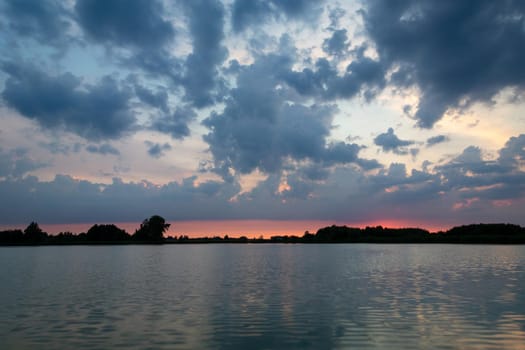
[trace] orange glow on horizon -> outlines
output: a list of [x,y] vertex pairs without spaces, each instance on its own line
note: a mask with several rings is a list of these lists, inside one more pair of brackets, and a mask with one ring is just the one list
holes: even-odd
[[449,229],[447,227],[432,225],[433,226],[419,224],[412,222],[405,222],[390,220],[363,222],[351,222],[320,220],[214,220],[212,221],[173,221],[169,230],[168,235],[176,236],[187,235],[190,237],[218,236],[222,237],[226,235],[233,237],[245,236],[249,238],[259,237],[270,238],[271,236],[288,235],[302,236],[307,230],[311,233],[316,233],[318,229],[325,227],[334,225],[341,226],[345,225],[351,227],[381,226],[391,228],[417,227],[426,229],[432,232]]
[[[178,221],[166,220],[171,225],[166,236],[175,236],[186,235],[190,237],[211,237],[218,236],[222,237],[226,235],[233,237],[245,236],[249,238],[256,238],[262,236],[269,239],[271,236],[288,235],[302,236],[307,231],[314,233],[321,228],[334,225],[340,226],[357,227],[363,228],[367,226],[382,226],[388,228],[393,228],[416,227],[426,229],[432,232],[436,232],[440,230],[446,230],[451,227],[436,225],[421,224],[413,221],[387,220],[378,220],[363,222],[352,222],[321,220],[214,220],[192,221]],[[86,231],[96,223],[73,223],[71,224],[39,224],[42,229],[50,234],[55,234],[68,231],[77,234]],[[132,234],[139,228],[141,222],[115,222],[114,224]],[[7,229],[23,229],[28,225],[0,225],[0,230]],[[97,224],[108,224],[103,222]]]

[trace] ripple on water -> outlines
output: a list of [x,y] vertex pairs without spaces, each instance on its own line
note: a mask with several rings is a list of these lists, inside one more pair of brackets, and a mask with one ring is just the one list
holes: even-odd
[[470,348],[519,349],[525,342],[525,288],[525,246],[358,245],[261,245],[71,247],[0,248],[0,281],[0,337],[3,349],[96,349],[115,348],[138,349],[208,348],[229,349],[326,349],[333,348],[386,349],[466,349]]

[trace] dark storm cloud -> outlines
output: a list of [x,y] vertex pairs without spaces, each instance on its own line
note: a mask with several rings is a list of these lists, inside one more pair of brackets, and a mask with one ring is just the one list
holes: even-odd
[[96,222],[105,221],[117,222],[122,221],[140,221],[151,213],[156,213],[170,219],[183,219],[192,220],[205,218],[210,219],[217,219],[230,216],[231,205],[228,200],[239,191],[239,185],[235,183],[224,183],[213,181],[195,183],[195,177],[189,177],[180,182],[172,182],[159,186],[146,181],[125,183],[120,178],[114,178],[112,184],[104,184],[75,179],[65,175],[58,175],[51,181],[39,181],[36,177],[28,176],[24,178],[0,180],[0,197],[10,199],[10,205],[0,210],[0,221],[5,224],[12,223],[17,224],[36,220],[40,223]]
[[[5,223],[18,223],[36,220],[40,222],[139,221],[150,213],[157,213],[170,220],[227,219],[318,219],[361,222],[371,220],[420,220],[427,223],[458,224],[479,219],[480,215],[491,220],[508,220],[524,224],[521,199],[525,193],[525,174],[519,164],[525,159],[523,152],[524,134],[510,139],[500,151],[500,158],[493,160],[484,160],[480,149],[470,146],[452,160],[429,171],[408,170],[405,164],[395,163],[375,173],[366,173],[356,167],[338,166],[328,171],[312,163],[304,167],[288,168],[285,173],[272,173],[249,192],[240,193],[241,189],[237,182],[206,181],[202,183],[193,177],[159,186],[146,181],[125,183],[116,177],[110,185],[74,179],[70,176],[58,175],[51,181],[39,181],[35,176],[0,178],[0,197],[10,199],[10,205],[0,212],[0,220]],[[511,166],[503,165],[510,159],[515,159],[517,163]],[[0,152],[0,165],[7,154],[12,152]],[[289,186],[279,190],[283,178]],[[506,205],[505,210],[500,210],[500,205]]]
[[303,18],[309,20],[315,20],[322,10],[320,4],[324,1],[316,0],[235,0],[232,7],[232,26],[234,31],[238,32],[243,30],[247,27],[262,23],[269,19],[299,19]]
[[337,29],[339,30],[334,30],[331,37],[323,41],[322,47],[325,52],[330,55],[337,56],[345,54],[351,44],[348,42],[347,29]]
[[134,87],[136,96],[138,97],[140,101],[152,107],[157,108],[166,113],[169,111],[168,104],[168,93],[164,90],[153,91],[141,85],[137,84]]
[[68,144],[64,143],[62,139],[57,139],[49,142],[39,142],[39,146],[47,150],[53,154],[57,154],[68,155],[72,153],[77,153],[81,151],[84,146],[80,143]]
[[324,147],[324,151],[320,158],[324,163],[331,164],[342,164],[351,162],[355,162],[359,159],[357,156],[361,148],[361,147],[356,144],[349,144],[341,141],[339,142],[329,144]]
[[253,65],[241,67],[237,79],[237,87],[231,90],[223,112],[214,112],[204,121],[204,125],[210,129],[210,133],[204,136],[204,140],[208,143],[215,162],[215,170],[226,178],[232,170],[243,175],[257,169],[267,173],[279,172],[286,160],[309,160],[327,165],[347,163],[359,163],[358,153],[361,148],[354,144],[338,143],[328,144],[326,140],[330,133],[331,124],[336,108],[332,105],[313,105],[309,106],[290,102],[291,91],[285,86],[279,87],[281,71],[287,69],[290,61],[286,56],[269,55],[260,57]]
[[409,151],[406,147],[414,144],[414,141],[408,140],[403,140],[398,138],[395,134],[393,128],[389,128],[387,132],[380,134],[374,139],[374,143],[378,146],[380,146],[385,153],[390,151],[397,154],[401,155],[405,155],[409,153]]
[[160,49],[158,50],[151,50],[135,51],[134,54],[129,57],[120,58],[120,62],[127,66],[134,68],[140,68],[150,76],[155,77],[165,78],[176,85],[180,85],[182,82],[182,76],[184,68],[184,60],[170,55],[166,49]]
[[428,138],[426,142],[426,146],[429,147],[433,146],[437,144],[449,141],[449,139],[447,136],[443,135],[439,135],[435,136]]
[[129,108],[128,103],[132,95],[128,90],[120,87],[117,81],[107,75],[94,85],[82,84],[81,80],[70,73],[52,76],[31,66],[9,62],[3,62],[0,67],[8,75],[2,97],[8,106],[16,110],[22,115],[36,121],[45,128],[52,128],[61,127],[82,137],[92,140],[99,140],[105,138],[119,138],[133,127],[135,123],[135,118]]
[[103,143],[105,144],[97,145],[90,145],[86,146],[86,151],[93,153],[104,155],[120,155],[120,153],[118,149],[107,143]]
[[193,50],[186,60],[186,74],[183,79],[183,84],[186,91],[186,99],[191,102],[197,107],[203,107],[212,104],[215,99],[216,89],[220,83],[217,66],[221,64],[227,56],[227,50],[221,43],[224,37],[224,8],[222,3],[217,0],[195,0],[185,3],[184,8],[187,11],[189,19],[189,29],[193,44]]
[[331,100],[341,98],[350,98],[362,94],[368,101],[379,91],[385,86],[386,82],[384,76],[385,72],[385,68],[381,62],[363,55],[364,48],[357,51],[354,60],[347,66],[344,74],[340,75],[333,63],[324,58],[317,60],[314,68],[305,68],[301,71],[287,70],[281,69],[281,78],[290,86],[302,95],[315,97],[325,100]]
[[151,125],[151,129],[160,132],[168,134],[174,139],[182,139],[190,135],[190,130],[188,126],[188,123],[196,118],[196,114],[194,110],[186,106],[186,107],[177,108],[174,113],[167,115],[162,115],[154,118]]
[[148,154],[152,157],[157,159],[165,155],[165,152],[171,150],[172,146],[168,143],[161,144],[152,142],[150,141],[145,141],[145,143],[148,148]]
[[413,82],[418,86],[422,94],[415,116],[420,127],[430,128],[441,118],[447,109],[466,106],[475,101],[490,102],[492,98],[505,87],[517,87],[522,90],[525,86],[525,71],[522,67],[525,57],[525,30],[525,2],[519,0],[499,1],[486,0],[472,1],[460,1],[404,0],[400,1],[380,0],[366,1],[364,15],[365,25],[370,36],[375,42],[377,50],[382,61],[387,66],[400,68],[393,82],[405,86]]
[[[258,168],[264,172],[275,172],[280,170],[286,157],[294,159],[320,159],[325,152],[329,152],[325,147],[325,139],[328,135],[330,129],[326,123],[333,113],[329,107],[307,107],[300,105],[281,105],[269,107],[277,109],[273,115],[259,115],[250,113],[253,107],[242,100],[237,100],[235,106],[229,105],[222,114],[214,114],[205,120],[205,125],[213,131],[205,136],[205,141],[209,143],[217,168],[223,176],[228,173],[228,169],[232,168],[243,174],[249,173]],[[354,153],[350,157],[355,158]]]
[[339,78],[334,79],[332,86],[328,86],[328,96],[334,98],[340,97],[345,98],[350,98],[361,92],[367,100],[371,98],[377,93],[376,89],[380,90],[385,86],[384,74],[384,68],[381,62],[375,60],[365,56],[362,54],[358,54],[357,58],[354,60],[347,66],[345,75]]
[[[76,19],[86,35],[92,41],[105,45],[117,59],[119,63],[132,68],[140,68],[151,76],[167,78],[171,82],[179,84],[182,75],[183,65],[180,59],[173,57],[170,53],[169,46],[174,40],[176,33],[172,23],[163,17],[165,9],[161,0],[109,0],[105,1],[91,0],[78,0],[75,5]],[[115,48],[126,49],[127,51],[112,50]]]
[[75,6],[78,22],[87,34],[93,39],[102,43],[137,48],[141,50],[150,49],[159,49],[172,40],[175,32],[170,22],[163,19],[163,7],[161,2],[156,0],[77,0]]
[[0,4],[0,9],[4,16],[7,23],[7,27],[20,36],[33,38],[40,41],[48,44],[61,46],[70,25],[66,18],[68,14],[61,1],[49,0],[5,0],[3,4]]
[[[0,147],[0,178],[10,177],[17,178],[22,176],[33,170],[48,166],[46,163],[32,159],[28,154],[28,150],[19,148],[5,151]],[[2,198],[8,198],[7,196]]]
[[313,165],[309,165],[311,166],[303,167],[300,169],[300,173],[301,177],[311,180],[316,181],[325,180],[329,175],[330,174],[328,169]]
[[[173,56],[170,52],[168,45],[173,42],[175,31],[171,23],[163,18],[163,5],[161,1],[139,0],[112,0],[108,1],[86,0],[79,0],[75,7],[79,23],[90,38],[97,42],[129,49],[131,54],[126,54],[119,58],[120,62],[139,68],[152,75],[165,78],[176,86],[182,86],[185,90],[185,100],[199,108],[211,105],[218,100],[224,85],[219,76],[218,67],[227,56],[227,49],[222,45],[225,10],[222,2],[215,0],[199,0],[178,3],[179,9],[187,15],[189,32],[192,43],[192,52],[184,59]],[[138,87],[137,96],[146,103],[159,105],[161,96],[154,96],[151,92]]]

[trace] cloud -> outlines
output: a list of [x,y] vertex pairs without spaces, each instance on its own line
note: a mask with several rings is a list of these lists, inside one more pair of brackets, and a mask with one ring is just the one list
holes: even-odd
[[374,42],[381,60],[388,67],[399,67],[397,78],[391,82],[404,86],[414,83],[420,90],[421,95],[415,116],[420,127],[431,128],[444,114],[449,108],[462,108],[478,101],[491,103],[491,99],[505,87],[516,87],[522,90],[525,86],[525,71],[520,67],[525,58],[525,46],[515,44],[524,41],[523,20],[525,13],[525,7],[521,1],[494,2],[486,0],[470,2],[454,1],[409,0],[397,2],[386,0],[365,2],[364,20],[367,31]]
[[[139,68],[153,77],[160,78],[167,78],[171,83],[180,84],[183,70],[183,64],[182,60],[173,56],[171,46],[176,36],[176,31],[170,20],[164,18],[165,11],[164,2],[159,0],[109,0],[105,1],[91,0],[77,0],[74,8],[77,22],[91,43],[98,43],[105,46],[119,65],[132,69]],[[139,87],[138,95],[142,92]]]
[[[309,218],[350,219],[428,215],[466,215],[467,203],[491,219],[492,201],[509,201],[509,214],[523,203],[524,135],[510,138],[493,158],[476,144],[434,164],[424,161],[425,151],[446,150],[447,134],[409,141],[386,126],[377,133],[373,147],[384,152],[417,157],[423,169],[410,170],[419,163],[407,158],[407,164],[382,164],[373,159],[362,159],[365,138],[340,140],[341,133],[357,135],[366,124],[338,120],[349,114],[359,119],[355,104],[338,111],[340,100],[363,99],[368,102],[387,87],[402,95],[418,90],[420,102],[404,109],[421,127],[431,127],[448,111],[467,108],[474,102],[490,102],[499,91],[523,93],[523,44],[523,5],[516,0],[494,3],[484,0],[469,3],[448,1],[382,0],[362,1],[365,30],[352,20],[355,4],[298,0],[240,1],[84,0],[60,2],[56,0],[0,0],[0,23],[6,56],[1,63],[1,105],[7,109],[0,156],[0,185],[7,197],[21,191],[25,204],[38,197],[34,209],[55,198],[63,203],[51,202],[55,209],[77,205],[63,216],[78,217],[94,203],[110,202],[115,206],[141,202],[139,220],[161,203],[166,208],[180,210],[173,218]],[[52,174],[52,169],[39,170],[50,161],[35,154],[45,154],[63,169],[64,163],[82,151],[126,159],[112,144],[140,130],[150,132],[149,142],[141,145],[145,157],[164,158],[156,165],[189,163],[169,158],[176,153],[184,157],[184,149],[203,146],[195,138],[204,137],[205,171],[215,171],[223,180],[203,183],[195,177],[165,185],[116,181],[110,185],[73,179],[84,176],[82,171],[50,181],[36,180],[28,174]],[[313,24],[323,26],[320,36],[305,39],[302,29]],[[240,180],[264,179],[250,192],[235,183]],[[34,140],[22,139],[33,136],[36,124],[45,132]],[[16,145],[40,147],[37,153],[19,150]],[[392,104],[385,89],[378,104]],[[93,218],[111,215],[94,210]],[[74,204],[84,196],[92,203]],[[334,118],[342,125],[335,131]],[[35,212],[53,215],[41,208]],[[59,58],[56,48],[65,49]],[[21,211],[31,215],[30,207]],[[280,38],[272,36],[287,32]]]
[[166,113],[169,111],[168,102],[168,96],[167,92],[163,89],[159,89],[158,91],[154,92],[143,86],[136,84],[134,87],[135,93],[139,100],[144,103],[152,107],[157,108]]
[[67,223],[140,221],[152,213],[156,213],[171,220],[183,219],[192,220],[204,218],[217,219],[230,215],[231,207],[228,200],[239,190],[238,184],[209,181],[197,182],[196,177],[189,177],[180,182],[171,182],[161,186],[146,181],[132,182],[125,182],[116,177],[110,184],[99,183],[76,179],[66,175],[57,175],[52,181],[39,181],[36,177],[30,176],[24,178],[0,180],[0,197],[9,199],[9,204],[0,213],[0,221],[5,224],[19,224],[35,220],[41,223]]
[[148,150],[148,154],[152,157],[157,159],[165,155],[165,152],[171,150],[172,146],[168,143],[161,144],[152,142],[150,141],[145,141],[146,146],[147,144]]
[[90,38],[98,42],[117,45],[142,50],[153,50],[161,48],[173,39],[175,31],[171,23],[163,18],[163,9],[162,2],[155,0],[107,0],[103,1],[93,0],[76,0],[75,9],[78,22]]
[[185,3],[184,10],[188,13],[190,34],[192,38],[193,50],[186,60],[186,73],[182,79],[186,91],[185,98],[197,107],[205,107],[216,101],[218,92],[216,90],[221,84],[218,74],[217,66],[221,64],[227,56],[227,50],[221,43],[224,37],[224,19],[225,13],[223,5],[219,0],[196,0]]
[[471,146],[467,147],[462,153],[447,163],[436,168],[445,180],[444,184],[447,191],[459,190],[460,198],[465,199],[477,198],[477,200],[515,200],[522,197],[525,193],[525,173],[522,169],[522,165],[525,160],[525,153],[522,146],[525,145],[525,135],[518,135],[520,136],[510,138],[505,145],[499,152],[500,156],[494,160],[488,160],[484,159],[482,151],[479,147]]
[[7,23],[7,27],[12,30],[19,36],[32,38],[40,42],[57,46],[61,46],[65,44],[65,37],[70,25],[69,21],[66,19],[68,14],[66,9],[63,6],[62,2],[53,0],[5,0],[0,8],[4,14]]
[[39,142],[39,146],[43,148],[48,150],[52,154],[57,154],[68,155],[71,153],[76,153],[80,152],[83,146],[81,143],[76,142],[71,145],[64,142],[64,140],[60,140],[56,139],[58,140],[53,140],[49,142]]
[[330,173],[328,169],[313,165],[310,165],[305,167],[301,167],[300,172],[300,176],[309,180],[316,181],[324,180],[328,177]]
[[[508,159],[524,160],[521,146],[525,134],[510,139],[500,151],[500,159],[484,160],[482,149],[469,147],[445,164],[423,171],[415,169],[408,171],[406,164],[394,163],[375,172],[364,172],[357,167],[340,164],[328,170],[313,163],[287,167],[285,171],[270,174],[249,192],[240,193],[241,188],[236,181],[200,181],[195,175],[181,181],[158,185],[145,181],[127,183],[116,177],[110,185],[76,179],[60,174],[50,181],[41,181],[32,176],[0,178],[0,197],[10,199],[9,205],[0,212],[0,220],[5,223],[38,222],[63,222],[140,221],[150,213],[157,213],[171,220],[242,219],[314,219],[353,222],[404,220],[441,226],[476,221],[481,217],[491,221],[509,221],[524,224],[522,210],[525,191],[525,173],[518,164],[504,165]],[[0,160],[4,158],[9,152],[0,152]]]
[[65,73],[55,76],[51,76],[29,65],[9,62],[4,62],[0,68],[9,75],[2,93],[2,97],[9,107],[13,108],[25,117],[36,121],[45,128],[55,128],[60,127],[87,139],[96,141],[107,138],[117,139],[133,128],[136,120],[128,104],[132,94],[126,88],[121,88],[116,80],[109,76],[104,77],[97,83],[93,85],[82,84],[82,80],[69,73]]
[[314,69],[310,68],[305,68],[301,71],[280,69],[281,78],[290,86],[302,95],[319,98],[322,100],[331,100],[345,98],[352,98],[361,94],[368,100],[372,99],[386,84],[385,77],[385,68],[381,62],[364,55],[365,46],[356,51],[356,57],[347,66],[343,75],[339,74],[337,68],[333,64],[325,58],[321,58],[316,61]]
[[120,154],[119,150],[107,143],[103,143],[105,144],[97,145],[90,145],[86,146],[86,151],[93,153],[104,155],[120,155]]
[[225,178],[233,173],[247,174],[257,169],[266,173],[272,173],[280,171],[284,164],[290,161],[308,160],[321,164],[329,165],[345,163],[360,163],[358,155],[360,147],[354,144],[347,144],[343,142],[330,144],[327,142],[335,109],[334,105],[308,105],[290,102],[291,91],[285,87],[275,88],[279,85],[278,70],[287,65],[288,57],[269,55],[260,57],[254,64],[242,67],[237,77],[237,87],[230,91],[230,95],[222,112],[214,112],[202,123],[211,130],[203,139],[210,145],[210,150],[214,158],[215,170]]
[[508,140],[503,148],[499,151],[499,155],[498,162],[504,166],[508,166],[517,169],[525,165],[525,135],[523,134],[516,137],[512,137]]
[[[162,1],[138,0],[111,0],[102,2],[95,0],[78,0],[75,7],[79,24],[93,41],[107,45],[127,49],[131,52],[120,52],[119,61],[133,67],[138,67],[148,73],[160,78],[166,78],[176,86],[183,86],[185,90],[184,100],[199,108],[208,106],[220,99],[224,83],[221,79],[217,68],[227,56],[227,49],[222,45],[225,10],[222,2],[215,0],[200,0],[177,3],[177,10],[184,12],[188,21],[188,29],[192,45],[192,51],[185,59],[174,56],[173,51],[169,45],[173,43],[176,32],[171,22],[163,17],[164,7]],[[166,110],[161,92],[155,94],[141,86],[136,87],[137,96],[144,102]]]
[[126,66],[132,68],[130,69],[140,68],[150,76],[156,78],[165,78],[176,86],[182,84],[182,77],[184,69],[184,60],[177,57],[172,56],[167,49],[163,48],[164,49],[136,51],[130,56],[120,57],[119,62]]
[[188,123],[198,117],[194,110],[186,106],[183,106],[177,109],[176,109],[174,113],[170,115],[165,115],[159,116],[153,119],[150,129],[156,131],[168,134],[174,139],[182,139],[190,135],[190,130],[188,126]]
[[232,6],[232,27],[235,32],[239,32],[250,26],[258,25],[270,19],[294,19],[315,20],[322,11],[321,5],[323,1],[307,0],[290,0],[286,1],[276,0],[235,0]]
[[323,41],[322,47],[325,52],[330,55],[335,56],[339,56],[345,54],[351,44],[348,42],[347,29],[337,29],[339,30],[334,30],[331,37]]
[[395,134],[393,128],[389,128],[387,132],[380,134],[374,139],[374,143],[378,146],[380,146],[385,153],[390,151],[396,154],[405,155],[409,153],[409,150],[405,147],[411,145],[416,142],[409,140],[403,140],[398,138]]
[[438,136],[434,136],[427,139],[426,144],[427,147],[431,147],[437,144],[449,141],[449,137],[444,135],[436,135]]
[[[0,178],[19,178],[28,173],[34,170],[49,166],[49,165],[44,162],[35,160],[31,158],[28,154],[28,150],[20,148],[4,151],[0,146]],[[7,196],[2,198],[8,198]]]

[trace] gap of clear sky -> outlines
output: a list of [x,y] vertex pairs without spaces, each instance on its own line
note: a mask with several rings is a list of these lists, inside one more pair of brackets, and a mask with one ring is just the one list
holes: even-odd
[[157,213],[171,223],[173,234],[197,232],[209,235],[245,232],[300,234],[326,224],[414,226],[435,230],[470,223],[504,222],[525,225],[525,67],[525,3],[521,1],[386,0],[356,1],[201,0],[192,1],[140,0],[3,0],[0,9],[0,226],[25,225],[32,221],[57,230],[95,223],[137,223]]

